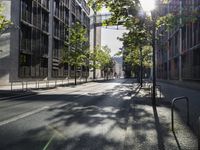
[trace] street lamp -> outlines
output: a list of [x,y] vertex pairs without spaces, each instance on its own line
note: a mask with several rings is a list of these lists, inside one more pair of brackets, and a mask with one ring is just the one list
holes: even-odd
[[154,13],[153,9],[154,11],[155,7],[155,0],[140,0],[141,5],[144,12],[145,11],[148,15],[152,15],[152,40],[153,56],[153,61],[152,59],[153,63],[153,82],[152,97],[152,103],[154,107],[156,104],[156,89],[155,91],[156,83],[156,70],[155,65],[156,67],[155,62],[155,38],[156,34],[155,36],[156,32],[156,23],[155,23],[156,21]]
[[[96,56],[96,53],[97,41],[96,42],[97,38],[96,35],[97,37],[96,33],[97,35],[97,28],[96,24],[97,20],[96,16],[97,16],[96,4],[94,3],[92,7],[92,8],[94,12],[94,19],[93,17],[94,21],[94,28],[93,43],[93,49]],[[97,68],[93,67],[93,78],[95,81],[96,77],[96,69]],[[96,61],[94,59],[93,63],[94,67],[96,65]]]

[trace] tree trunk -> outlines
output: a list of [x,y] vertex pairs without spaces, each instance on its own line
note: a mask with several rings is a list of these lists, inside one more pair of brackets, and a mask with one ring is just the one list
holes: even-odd
[[76,75],[77,67],[75,65],[75,85],[77,85],[77,79]]
[[142,55],[142,48],[140,48],[140,85],[142,88],[143,84],[143,67],[142,60],[143,62]]
[[87,82],[88,74],[86,72],[86,84]]
[[108,75],[109,75],[107,70],[106,74],[107,78],[108,81]]

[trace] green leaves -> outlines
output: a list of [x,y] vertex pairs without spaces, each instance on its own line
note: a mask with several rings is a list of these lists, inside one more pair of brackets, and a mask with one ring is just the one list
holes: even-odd
[[[151,52],[150,48],[145,48],[144,46],[151,47],[148,45],[152,45],[152,41],[155,37],[154,38],[152,34],[154,25],[156,22],[156,29],[158,30],[156,40],[162,40],[164,36],[166,36],[167,31],[173,28],[177,27],[181,27],[188,23],[195,22],[200,13],[198,8],[195,9],[195,2],[191,5],[192,4],[183,3],[183,7],[181,9],[180,3],[175,4],[168,0],[159,0],[159,6],[156,10],[152,12],[152,18],[146,15],[141,13],[142,8],[139,0],[89,0],[89,2],[97,12],[102,6],[108,7],[112,15],[111,18],[103,22],[103,26],[114,25],[119,25],[119,23],[126,27],[129,33],[125,33],[122,38],[118,39],[123,42],[123,44],[125,51],[125,61],[129,62],[134,65],[138,65],[139,55],[139,48],[143,46],[145,56],[143,56],[144,64],[148,65],[150,64],[150,60],[149,56]],[[170,8],[170,12],[166,11]],[[124,21],[122,22],[119,21]]]
[[[91,62],[90,67],[93,68],[99,69],[103,70],[107,68],[112,68],[112,59],[110,55],[111,50],[107,47],[109,46],[105,46],[101,47],[97,46],[94,51],[93,50],[90,54],[90,58]],[[93,63],[94,61],[95,63],[95,64]]]
[[0,33],[7,27],[11,24],[11,21],[7,20],[5,16],[3,15],[4,9],[3,5],[4,4],[0,3]]
[[76,22],[69,30],[70,35],[69,38],[69,43],[67,40],[65,43],[64,48],[62,52],[63,53],[62,57],[62,61],[64,64],[67,63],[71,65],[77,66],[86,65],[87,60],[88,56],[89,47],[88,43],[87,30],[78,22]]

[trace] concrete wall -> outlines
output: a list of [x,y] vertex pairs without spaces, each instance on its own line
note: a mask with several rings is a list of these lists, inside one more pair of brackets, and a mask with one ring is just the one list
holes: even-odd
[[3,0],[2,2],[5,8],[4,11],[4,13],[7,19],[12,21],[12,25],[8,28],[7,28],[1,33],[0,38],[0,51],[1,49],[0,56],[0,76],[1,80],[0,81],[0,85],[4,85],[14,80],[18,80],[18,61],[19,43],[18,39],[19,35],[19,27],[18,29],[19,23],[19,16],[20,4],[19,6],[20,1],[19,0],[13,1],[15,0]]

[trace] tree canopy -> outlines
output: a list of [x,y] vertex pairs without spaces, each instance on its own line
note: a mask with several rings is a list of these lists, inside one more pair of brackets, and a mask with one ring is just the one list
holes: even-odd
[[[199,15],[199,9],[191,9],[192,6],[185,4],[180,11],[180,4],[171,3],[169,0],[161,0],[157,1],[159,6],[152,14],[153,16],[150,17],[143,12],[141,7],[140,0],[89,0],[88,4],[90,4],[96,12],[103,6],[107,8],[111,13],[111,18],[105,21],[104,24],[111,25],[118,25],[119,23],[127,28],[128,33],[124,33],[123,37],[118,39],[123,42],[124,48],[127,54],[125,60],[130,60],[134,58],[136,59],[131,62],[137,65],[138,53],[139,50],[142,46],[144,50],[146,46],[153,45],[152,41],[152,37],[153,29],[152,31],[153,22],[156,26],[156,29],[164,29],[157,35],[156,39],[162,38],[166,32],[166,31],[171,29],[175,27],[180,27],[184,24],[195,20]],[[179,8],[166,12],[164,8],[169,4],[171,8],[174,7]],[[149,54],[146,53],[147,48],[146,50],[142,51],[147,55],[147,59],[151,53],[151,49],[148,49]],[[143,62],[144,64],[148,64],[148,60],[147,62]],[[142,59],[145,60],[145,58]]]
[[65,41],[65,43],[63,51],[62,59],[63,63],[67,63],[74,66],[80,66],[85,64],[86,59],[88,55],[88,51],[89,45],[87,44],[88,42],[88,37],[86,36],[87,32],[87,30],[78,22],[77,22],[69,29],[70,37],[69,35],[69,40]]
[[[104,47],[97,46],[95,51],[91,51],[90,54],[90,59],[91,63],[90,66],[91,68],[100,69],[106,71],[104,70],[108,70],[108,68],[112,68],[113,67],[112,58],[110,54],[111,51],[109,47],[107,46],[102,46]],[[95,61],[96,63],[94,64],[93,62]]]
[[3,32],[5,28],[9,26],[11,22],[8,20],[6,18],[4,14],[4,7],[1,1],[0,4],[0,33],[2,33]]
[[[62,53],[62,63],[65,65],[69,65],[74,67],[75,75],[75,86],[76,84],[76,78],[77,67],[83,66],[87,66],[88,62],[89,48],[88,42],[87,31],[79,22],[77,22],[69,28],[69,37],[70,38],[65,41],[64,46]],[[68,29],[68,28],[66,29],[67,31]]]

